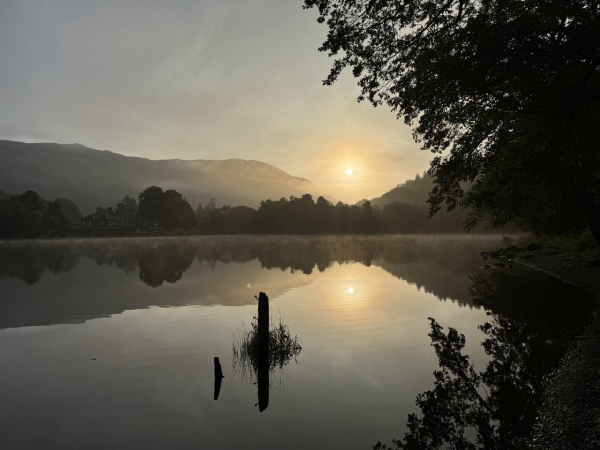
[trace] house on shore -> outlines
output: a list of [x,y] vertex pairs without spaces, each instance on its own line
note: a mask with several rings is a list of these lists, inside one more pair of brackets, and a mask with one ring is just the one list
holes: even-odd
[[117,205],[115,209],[111,207],[105,209],[97,206],[96,212],[82,218],[80,222],[82,226],[113,228],[135,228],[138,224],[138,217],[134,207],[122,202]]

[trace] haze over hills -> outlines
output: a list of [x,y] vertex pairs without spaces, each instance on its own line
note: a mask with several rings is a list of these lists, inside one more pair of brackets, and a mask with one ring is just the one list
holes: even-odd
[[237,159],[219,160],[151,160],[143,158],[126,156],[111,152],[92,149],[79,144],[29,143],[0,140],[0,190],[19,194],[30,189],[47,198],[63,197],[73,200],[84,214],[92,212],[97,206],[108,207],[120,201],[126,194],[135,197],[145,188],[154,185],[167,189],[175,189],[187,198],[194,209],[200,201],[204,204],[213,196],[219,205],[245,205],[257,208],[262,200],[301,195],[309,193],[315,197],[325,194],[309,180],[293,176],[269,164],[258,161]]
[[[425,171],[422,175],[417,174],[414,179],[408,180],[380,196],[369,200],[372,206],[380,208],[384,216],[388,216],[389,220],[397,223],[414,221],[419,223],[418,228],[426,233],[430,226],[430,231],[455,233],[464,231],[464,224],[472,210],[458,207],[451,211],[446,211],[446,206],[442,204],[442,209],[429,219],[429,206],[427,202],[430,192],[434,186],[434,179]],[[487,220],[481,220],[472,230],[478,232],[485,232],[493,229]],[[500,228],[496,228],[495,232],[515,233],[517,230],[512,222]],[[363,199],[355,204],[361,207],[368,199]],[[398,228],[398,232],[406,232]],[[423,221],[424,217],[428,219]]]
[[[415,179],[408,180],[380,196],[369,200],[372,206],[378,206],[382,208],[386,205],[395,202],[410,204],[425,205],[428,198],[428,193],[434,188],[433,180],[426,172],[421,175],[417,174]],[[368,199],[363,199],[356,203],[359,206],[365,203]]]
[[[434,179],[425,171],[422,175],[417,174],[414,179],[408,180],[380,196],[370,200],[372,206],[380,208],[390,222],[399,224],[412,222],[416,228],[423,232],[433,232],[459,233],[464,231],[464,224],[468,217],[470,211],[459,207],[449,212],[442,205],[442,210],[429,219],[429,206],[427,202],[430,192],[434,186]],[[489,225],[485,220],[472,229],[479,232],[489,229]],[[364,199],[356,203],[359,207],[368,200]],[[399,225],[397,232],[408,232]]]

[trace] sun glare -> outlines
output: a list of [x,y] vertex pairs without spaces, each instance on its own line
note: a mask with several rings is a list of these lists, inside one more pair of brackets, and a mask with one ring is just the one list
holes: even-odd
[[351,295],[354,291],[355,290],[351,287],[350,288],[349,286],[348,291]]
[[346,171],[347,175],[349,175],[349,176],[353,174],[353,170],[350,168],[349,167]]

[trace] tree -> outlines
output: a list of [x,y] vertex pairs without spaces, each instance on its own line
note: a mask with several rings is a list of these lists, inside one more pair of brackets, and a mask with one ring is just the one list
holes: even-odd
[[207,212],[212,210],[216,209],[216,202],[214,198],[211,198],[208,203],[205,209]]
[[199,203],[197,209],[196,207],[195,215],[197,222],[197,223],[201,225],[204,220],[206,219],[207,215],[201,203]]
[[171,231],[173,227],[181,226],[188,212],[186,207],[186,203],[189,208],[189,203],[183,199],[183,196],[178,192],[172,189],[165,191],[164,199],[164,222],[166,231]]
[[42,199],[39,194],[32,190],[28,190],[20,196],[17,197],[19,202],[25,206],[30,212],[37,211],[43,211],[43,204]]
[[362,232],[367,233],[371,233],[375,231],[375,221],[374,214],[370,201],[366,201],[361,207],[360,216],[360,227]]
[[392,0],[384,2],[373,0],[304,0],[304,8],[318,7],[318,21],[327,23],[330,32],[320,50],[337,57],[324,84],[333,84],[345,68],[350,68],[361,89],[359,100],[368,100],[375,106],[386,104],[409,125],[414,125],[414,138],[435,154],[429,171],[435,178],[435,186],[429,195],[430,214],[437,212],[445,202],[449,211],[460,206],[478,211],[465,224],[468,229],[484,217],[496,226],[518,217],[536,216],[540,212],[565,215],[571,207],[584,218],[596,241],[600,244],[600,126],[600,6],[595,0],[576,0],[565,2],[530,0],[492,2],[485,0]]
[[23,195],[11,196],[8,200],[0,201],[0,237],[7,238],[36,238],[44,234],[56,236],[62,236],[66,235],[69,224],[58,201],[49,202],[47,207],[44,206],[43,200],[35,191],[26,191]]
[[139,201],[138,214],[142,222],[144,227],[151,229],[155,226],[160,227],[164,225],[165,207],[164,198],[165,194],[161,188],[156,186],[146,188],[142,193],[139,194],[138,201]]
[[151,229],[156,225],[159,229],[161,228],[167,231],[172,231],[173,228],[180,228],[187,229],[195,227],[197,223],[194,212],[189,203],[180,193],[174,190],[168,190],[164,192],[161,187],[153,186],[144,190],[139,196],[139,216],[145,226]]
[[137,214],[138,210],[138,205],[136,199],[131,197],[127,194],[121,201],[121,203],[123,203],[128,206],[133,214]]
[[231,208],[225,219],[226,225],[225,225],[227,232],[234,233],[246,233],[255,231],[255,224],[257,212],[255,209],[245,206],[237,206]]
[[55,202],[59,204],[63,213],[68,220],[79,220],[82,216],[78,205],[77,205],[72,201],[68,199],[64,198],[55,198]]
[[198,222],[195,215],[194,211],[189,203],[184,196],[180,205],[181,218],[180,225],[185,231],[191,228],[194,228],[198,226]]
[[68,219],[66,218],[58,201],[53,201],[48,206],[48,212],[46,216],[47,225],[44,227],[54,235],[64,236],[66,235],[69,225]]

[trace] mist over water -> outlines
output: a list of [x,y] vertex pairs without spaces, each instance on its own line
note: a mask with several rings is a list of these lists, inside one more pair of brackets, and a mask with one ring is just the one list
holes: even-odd
[[[562,339],[548,339],[548,330],[564,335],[584,322],[574,305],[585,298],[579,291],[521,267],[482,271],[479,251],[502,246],[500,236],[234,237],[163,238],[0,243],[0,430],[8,448],[152,449],[175,448],[370,448],[379,440],[387,442],[404,435],[407,415],[416,411],[415,396],[432,388],[438,361],[430,345],[428,316],[445,328],[453,327],[466,336],[465,352],[482,372],[490,360],[519,374],[514,382],[532,388],[519,396],[525,415],[517,420],[528,422],[542,375],[555,364],[564,346]],[[232,347],[236,335],[254,321],[259,291],[269,295],[271,312],[297,338],[302,351],[271,375],[269,406],[259,413],[256,385],[233,370]],[[519,333],[493,334],[493,341],[514,352],[508,361],[500,353],[486,354],[480,342],[489,337],[477,328],[488,321],[494,330],[523,330]],[[219,357],[224,376],[216,402],[214,358]],[[512,385],[504,379],[492,387],[503,396]]]

